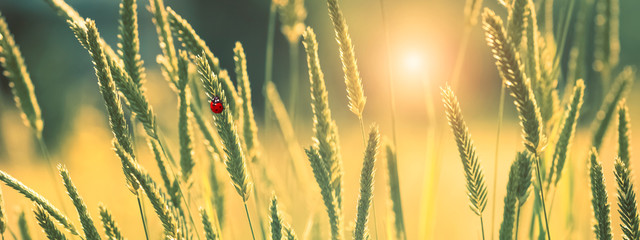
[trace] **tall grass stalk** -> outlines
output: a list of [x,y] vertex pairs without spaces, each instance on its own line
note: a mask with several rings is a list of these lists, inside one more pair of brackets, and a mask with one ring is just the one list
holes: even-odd
[[19,214],[18,217],[18,226],[22,240],[32,240],[32,238],[29,226],[26,218],[26,214],[24,210],[25,209],[21,209]]
[[82,198],[79,194],[77,189],[73,183],[71,179],[68,171],[63,165],[59,165],[58,168],[64,184],[67,190],[68,195],[72,201],[76,209],[80,219],[86,239],[89,240],[101,240],[100,236],[88,211],[87,207]]
[[[0,64],[3,68],[3,74],[9,81],[9,85],[17,108],[20,110],[23,123],[32,130],[40,148],[43,157],[49,165],[48,171],[52,182],[57,182],[54,164],[52,160],[43,137],[43,123],[41,111],[37,100],[35,94],[34,86],[26,67],[25,61],[21,54],[21,52],[12,35],[5,20],[4,16],[0,12]],[[61,204],[63,212],[66,212],[63,199],[63,195],[58,187],[54,187],[56,196]]]
[[0,188],[0,235],[1,235],[3,240],[4,240],[4,235],[7,229],[8,222],[7,220],[4,203],[4,196]]
[[[275,32],[276,19],[277,11],[277,0],[271,0],[269,11],[268,20],[266,40],[265,53],[265,75],[263,81],[263,87],[262,91],[264,98],[268,98],[266,85],[270,82],[272,82],[273,74],[273,59]],[[267,131],[270,127],[273,116],[270,111],[265,111],[264,116],[264,125]],[[269,102],[265,101],[264,109],[269,109]]]
[[592,125],[591,130],[593,134],[592,141],[592,145],[598,150],[600,149],[605,135],[609,127],[611,121],[614,117],[615,112],[620,100],[624,98],[635,78],[635,70],[630,67],[625,67],[623,71],[617,76],[607,94],[603,103],[600,108]]
[[626,99],[622,99],[618,106],[618,156],[622,162],[630,168],[631,154],[631,120],[629,115],[629,111],[626,103]]
[[487,190],[484,178],[484,173],[481,166],[470,134],[462,115],[462,111],[456,96],[448,85],[441,91],[448,121],[456,141],[466,180],[466,184],[471,210],[480,217],[483,240],[485,238],[484,233],[484,227],[482,214],[487,204]]

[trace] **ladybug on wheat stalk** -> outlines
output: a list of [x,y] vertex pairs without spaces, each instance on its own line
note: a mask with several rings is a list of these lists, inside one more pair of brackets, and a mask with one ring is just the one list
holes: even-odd
[[210,107],[212,111],[213,112],[217,114],[221,113],[224,109],[224,107],[222,103],[219,98],[220,97],[215,96],[211,101],[210,103]]

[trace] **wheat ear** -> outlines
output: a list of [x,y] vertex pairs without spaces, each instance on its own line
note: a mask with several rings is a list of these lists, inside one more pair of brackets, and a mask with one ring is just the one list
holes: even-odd
[[97,230],[92,219],[84,202],[82,198],[79,194],[77,190],[70,177],[68,170],[62,165],[58,165],[58,169],[62,178],[69,197],[72,201],[78,213],[80,220],[85,236],[87,240],[101,240],[100,235]]
[[621,161],[626,165],[630,165],[631,155],[631,127],[630,122],[631,122],[627,105],[625,99],[622,99],[618,106],[618,155]]
[[403,209],[402,205],[402,201],[400,188],[399,175],[397,160],[397,155],[391,143],[387,142],[385,145],[389,186],[389,193],[391,202],[391,206],[393,214],[393,221],[395,229],[396,237],[398,239],[406,239],[406,234]]
[[156,59],[160,61],[158,61],[162,66],[165,72],[167,80],[174,85],[177,83],[177,57],[174,43],[170,28],[167,12],[163,0],[150,0],[148,8],[149,12],[153,15],[152,20],[155,26],[159,41],[160,47],[163,55]]
[[236,42],[234,53],[235,71],[238,84],[238,92],[242,99],[243,119],[243,132],[245,144],[248,152],[249,159],[255,161],[259,155],[258,152],[260,146],[257,133],[258,129],[255,119],[254,112],[252,105],[251,87],[247,71],[247,64],[246,57],[243,46],[240,42]]
[[114,148],[121,161],[126,173],[132,175],[140,184],[141,188],[147,196],[163,226],[165,236],[168,238],[176,239],[179,235],[178,227],[173,213],[174,207],[167,202],[163,192],[156,185],[156,184],[141,166],[134,162],[133,158],[121,147],[117,141],[113,141]]
[[609,206],[604,176],[603,175],[602,165],[598,159],[598,154],[596,149],[592,148],[590,152],[590,176],[592,199],[592,204],[595,220],[594,230],[597,240],[612,240],[610,214],[610,204]]
[[632,172],[629,165],[625,164],[622,158],[616,158],[614,166],[615,170],[614,172],[617,184],[618,214],[619,212],[621,221],[620,226],[623,233],[623,239],[636,239],[640,238],[640,226],[639,228],[640,221],[637,208],[636,195],[632,179]]
[[99,207],[100,217],[103,224],[104,230],[108,240],[123,240],[125,239],[122,234],[117,224],[113,218],[109,210],[102,204],[100,204]]
[[360,191],[357,208],[357,213],[354,232],[354,239],[359,240],[369,239],[368,227],[367,226],[369,217],[369,213],[373,196],[375,168],[375,164],[380,144],[380,139],[378,127],[375,125],[371,126],[367,145],[364,154],[364,159],[360,179]]
[[596,118],[592,125],[591,132],[593,133],[592,144],[597,150],[599,150],[605,135],[609,127],[611,121],[614,117],[615,110],[619,103],[624,97],[630,88],[630,86],[633,82],[635,77],[635,70],[630,67],[625,67],[623,71],[616,78],[606,96],[605,99],[597,113]]
[[55,219],[62,225],[70,232],[75,235],[80,236],[80,235],[76,228],[64,214],[43,197],[16,179],[4,172],[0,170],[0,180],[4,182],[8,186],[16,190],[23,195],[28,199],[35,203],[40,205]]
[[0,63],[4,69],[3,73],[8,79],[15,102],[17,106],[21,111],[21,116],[25,124],[34,130],[37,136],[41,136],[43,127],[41,111],[36,98],[33,84],[20,51],[8,28],[7,23],[0,12]]
[[[572,140],[575,134],[577,122],[583,102],[585,83],[581,80],[577,80],[573,93],[571,97],[571,102],[567,105],[561,125],[561,129],[554,151],[552,165],[547,179],[549,183],[553,183],[553,185],[557,185],[562,175],[562,174]],[[554,179],[554,172],[557,176]]]
[[145,76],[143,62],[139,53],[140,51],[140,47],[138,27],[137,0],[122,0],[120,7],[120,23],[119,27],[120,33],[118,37],[120,38],[119,47],[119,54],[123,61],[125,70],[134,82],[140,87],[141,87],[144,82]]
[[49,240],[65,240],[67,239],[63,233],[58,229],[56,225],[51,218],[51,217],[44,208],[40,205],[36,204],[34,212],[35,213],[35,217],[38,223],[45,233]]
[[340,58],[342,63],[348,99],[349,99],[349,109],[360,119],[362,118],[362,114],[366,103],[366,98],[364,95],[363,87],[355,55],[354,46],[353,46],[346,21],[340,8],[337,0],[327,0],[330,17],[333,25],[340,51]]
[[306,150],[306,153],[313,171],[313,173],[320,189],[321,194],[329,219],[331,231],[331,240],[339,240],[343,239],[343,235],[342,231],[343,225],[342,213],[335,195],[334,187],[331,183],[331,176],[327,165],[322,159],[318,149],[314,146],[313,146]]
[[32,238],[29,226],[26,218],[26,214],[24,210],[25,209],[21,209],[19,214],[18,217],[18,226],[22,240],[32,240]]
[[190,61],[189,60],[186,52],[180,51],[178,58],[178,82],[177,86],[179,98],[179,115],[178,124],[180,148],[180,164],[182,172],[182,177],[184,182],[189,182],[195,164],[193,146],[193,135],[191,123],[189,119],[191,114],[190,107],[190,97],[191,93],[189,87],[188,89],[189,75],[188,70]]
[[212,225],[208,215],[205,209],[201,207],[200,212],[200,214],[202,218],[202,222],[205,233],[206,240],[216,240],[220,239],[218,234],[214,229]]

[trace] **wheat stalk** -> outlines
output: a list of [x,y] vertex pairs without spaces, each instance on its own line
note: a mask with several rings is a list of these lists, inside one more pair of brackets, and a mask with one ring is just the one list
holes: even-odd
[[366,98],[364,95],[363,87],[355,55],[354,46],[353,46],[346,21],[340,8],[337,0],[327,0],[330,17],[333,25],[340,51],[340,58],[342,63],[348,99],[349,99],[349,109],[360,119],[362,118],[362,114],[366,103]]
[[388,141],[385,145],[386,155],[389,186],[389,193],[391,202],[391,206],[393,214],[393,221],[395,229],[396,237],[397,239],[402,240],[402,239],[406,240],[406,234],[403,209],[402,204],[401,193],[400,189],[399,174],[397,161],[397,155],[394,148]]
[[33,129],[37,136],[41,136],[43,127],[41,111],[36,98],[33,84],[20,51],[8,28],[7,23],[0,12],[0,63],[4,70],[3,74],[8,78],[11,89],[16,105],[21,111],[21,116],[25,125]]
[[446,86],[441,92],[448,121],[455,138],[458,149],[463,166],[465,176],[467,183],[467,190],[471,209],[476,215],[481,216],[486,206],[487,200],[486,198],[487,190],[484,179],[484,174],[481,166],[470,134],[462,115],[462,111],[457,98],[449,86]]
[[513,43],[516,48],[519,48],[523,38],[526,34],[525,30],[528,26],[527,25],[527,20],[530,13],[527,8],[529,0],[513,0],[507,5],[508,11],[508,15],[507,34]]
[[591,132],[593,133],[592,144],[597,150],[599,150],[605,135],[609,127],[611,120],[614,116],[615,110],[620,100],[624,97],[634,80],[635,76],[635,70],[630,67],[625,67],[623,71],[621,72],[613,83],[596,115],[596,118],[592,125]]
[[630,122],[631,122],[626,101],[625,99],[622,99],[618,106],[618,155],[620,159],[625,165],[629,166],[631,158],[631,127]]
[[537,155],[544,148],[545,142],[542,130],[541,116],[532,90],[530,81],[524,72],[519,55],[510,39],[508,39],[503,26],[502,20],[491,10],[485,9],[483,16],[483,27],[485,30],[486,39],[494,57],[499,71],[506,82],[507,87],[511,90],[511,94],[515,99],[515,104],[519,113],[520,118],[523,129],[523,136],[525,144],[528,150]]
[[168,18],[171,25],[171,29],[173,33],[179,40],[187,51],[194,56],[200,56],[206,59],[214,74],[221,78],[222,87],[227,95],[229,107],[234,113],[234,117],[238,117],[239,110],[242,103],[234,86],[230,79],[220,77],[222,70],[219,65],[219,60],[214,55],[207,45],[197,34],[190,24],[178,14],[170,8],[167,7]]
[[[227,111],[223,111],[222,113],[214,115],[213,119],[217,130],[222,140],[224,150],[226,154],[225,164],[237,192],[242,198],[245,203],[248,199],[252,184],[246,167],[245,154],[242,150],[239,136],[237,132],[237,128],[232,115]],[[209,63],[204,56],[199,56],[196,60],[197,67],[206,92],[210,97],[218,96],[228,110],[229,105],[227,101],[226,93],[222,87],[218,77],[212,71]]]
[[179,98],[179,117],[178,122],[180,149],[180,162],[182,173],[182,178],[184,182],[189,182],[193,169],[195,165],[192,140],[193,136],[191,123],[189,119],[191,111],[189,110],[190,106],[190,97],[191,93],[187,85],[189,81],[189,75],[188,71],[189,65],[189,60],[186,52],[180,51],[178,58],[178,79],[177,86]]
[[234,53],[235,71],[238,84],[238,92],[242,99],[243,119],[243,129],[244,141],[248,152],[248,156],[252,161],[256,161],[260,145],[258,139],[257,131],[258,131],[257,125],[255,120],[254,111],[252,105],[252,101],[250,81],[249,80],[247,70],[246,56],[242,45],[240,42],[236,42]]
[[152,21],[156,27],[156,31],[158,35],[159,44],[163,54],[157,58],[158,62],[162,65],[166,79],[171,83],[175,85],[177,82],[177,59],[175,47],[169,23],[167,11],[165,8],[163,0],[150,0],[148,8],[149,12],[153,15]]
[[331,183],[331,176],[325,162],[323,161],[318,149],[314,145],[308,149],[306,149],[306,153],[313,171],[317,183],[321,191],[321,195],[328,215],[331,231],[331,240],[339,240],[343,239],[343,235],[342,230],[343,226],[342,211],[337,200],[334,187]]
[[[577,122],[583,102],[584,94],[584,83],[582,80],[578,80],[574,88],[572,96],[570,97],[571,101],[567,106],[561,124],[561,129],[554,151],[552,163],[548,177],[547,176],[548,183],[553,183],[554,186],[557,185],[561,177],[570,147],[575,133]],[[554,172],[557,175],[554,179]]]
[[316,40],[316,36],[312,28],[308,27],[303,36],[303,42],[307,55],[307,59],[309,71],[309,77],[311,88],[311,106],[313,114],[313,130],[314,134],[312,139],[315,148],[317,148],[327,171],[330,175],[331,184],[334,189],[334,194],[338,203],[339,208],[342,209],[342,186],[343,182],[342,178],[343,174],[342,160],[340,155],[338,130],[335,122],[332,118],[331,112],[329,106],[328,93],[325,84],[324,75],[320,66],[318,55],[318,44]]
[[179,235],[179,230],[173,213],[174,207],[167,203],[164,194],[156,185],[156,184],[141,166],[134,162],[133,158],[121,147],[117,141],[113,141],[114,148],[122,163],[123,167],[126,171],[127,174],[132,174],[140,184],[141,188],[147,196],[160,220],[162,223],[164,229],[164,233],[167,238],[176,239]]
[[364,159],[360,179],[360,192],[358,202],[354,233],[354,239],[359,240],[369,239],[369,235],[367,227],[371,202],[373,197],[373,188],[375,165],[376,160],[380,143],[380,136],[378,128],[376,125],[371,125],[367,145],[364,154]]
[[612,238],[610,216],[610,207],[608,200],[604,177],[601,164],[598,160],[597,150],[593,147],[590,152],[590,176],[592,199],[592,204],[595,220],[594,230],[597,240],[611,240]]
[[100,204],[99,207],[100,217],[103,224],[104,230],[108,240],[123,240],[125,239],[122,234],[117,224],[113,219],[111,214],[109,210],[104,205]]
[[596,14],[595,18],[597,19],[595,27],[594,50],[594,69],[602,74],[602,81],[606,82],[610,78],[611,70],[618,64],[620,52],[619,25],[619,0],[603,0],[596,3]]
[[65,240],[67,239],[63,233],[57,228],[51,217],[44,208],[40,204],[36,204],[34,212],[35,213],[35,217],[38,223],[45,233],[49,240]]
[[443,98],[444,105],[448,121],[455,138],[462,163],[467,184],[467,190],[470,203],[470,207],[473,212],[480,217],[480,221],[483,239],[484,239],[484,227],[482,213],[487,205],[487,190],[484,179],[484,174],[478,158],[468,129],[462,115],[462,111],[458,101],[455,95],[449,86],[447,86],[441,90]]

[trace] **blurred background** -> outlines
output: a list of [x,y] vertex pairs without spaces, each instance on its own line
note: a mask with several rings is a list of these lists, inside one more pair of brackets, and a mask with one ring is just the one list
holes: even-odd
[[[424,227],[425,178],[437,181],[433,209],[433,239],[467,239],[480,237],[478,218],[468,209],[462,167],[442,111],[439,89],[451,76],[465,25],[463,15],[464,1],[420,0],[404,0],[384,1],[389,38],[389,55],[387,51],[379,1],[343,0],[341,4],[354,44],[367,100],[364,116],[365,125],[379,123],[383,135],[391,137],[391,115],[387,63],[391,66],[397,111],[399,168],[405,220],[409,239],[418,239]],[[111,148],[107,117],[90,58],[65,23],[42,0],[0,0],[0,11],[4,15],[27,64],[44,119],[44,138],[54,161],[67,165],[75,182],[96,220],[98,202],[108,205],[129,239],[143,239],[135,199],[126,188],[118,160]],[[269,168],[273,166],[276,177],[281,165],[289,163],[284,140],[276,124],[265,125],[265,99],[262,92],[265,75],[265,59],[270,2],[266,0],[166,0],[165,4],[183,16],[206,42],[226,69],[233,69],[233,47],[237,40],[244,45],[260,137]],[[496,190],[496,236],[500,221],[509,166],[516,152],[523,149],[515,109],[507,97],[497,172],[497,189],[492,189],[500,80],[479,24],[472,28],[457,93],[485,170],[490,193]],[[325,1],[307,0],[305,24],[314,28],[319,41],[319,56],[327,85],[332,112],[340,132],[345,171],[345,220],[348,226],[355,216],[362,156],[362,142],[357,118],[349,112],[339,54]],[[63,185],[44,176],[48,167],[30,130],[23,125],[5,77],[0,75],[0,168],[48,198],[55,204],[71,209],[70,202],[60,203],[52,190]],[[588,129],[602,98],[602,90],[594,71],[587,65],[585,104],[571,160],[576,168],[575,202],[567,205],[559,193],[551,218],[552,234],[573,239],[590,238],[591,220],[590,196],[585,162],[590,136]],[[289,41],[280,31],[281,23],[278,19],[275,33],[272,77],[286,105],[290,92],[297,92],[295,104],[285,106],[296,111],[293,123],[297,139],[304,148],[311,144],[312,125],[306,57],[300,43],[294,60],[290,58]],[[172,152],[177,152],[177,98],[162,76],[154,58],[161,52],[146,0],[138,1],[141,50],[148,76],[147,93]],[[640,66],[640,34],[638,30],[640,1],[620,0],[620,66]],[[67,0],[82,16],[94,19],[104,39],[112,46],[117,44],[119,0]],[[285,187],[274,189],[282,200],[287,219],[301,236],[311,219],[319,218],[320,229],[329,230],[317,185],[313,183],[307,187],[314,195],[316,206],[310,210],[299,207],[294,193]],[[385,161],[379,161],[376,179],[376,221],[370,220],[371,228],[375,224],[381,239],[385,239],[389,204]],[[230,239],[247,239],[248,233],[240,199],[228,183],[226,199],[228,222],[225,231]],[[427,101],[434,102],[439,161],[435,170],[428,164],[427,139],[429,119],[426,108]],[[606,137],[602,155],[611,201],[615,195],[612,169],[616,134],[611,132]],[[15,226],[18,208],[32,209],[32,205],[14,191],[3,187],[10,222]],[[154,174],[158,171],[142,137],[138,138],[141,163]],[[640,98],[635,89],[628,98],[632,121],[640,118]],[[565,19],[568,0],[557,0],[553,19]],[[564,210],[575,212],[574,235],[568,235]],[[297,89],[290,90],[290,61],[297,61]],[[484,0],[484,5],[505,16],[506,10],[494,0]],[[160,237],[162,227],[157,220],[151,220],[152,237]],[[204,147],[196,142],[199,159],[206,160]],[[616,236],[620,232],[617,215],[612,214]],[[567,58],[561,59],[562,79],[567,66]],[[491,219],[491,197],[484,219]],[[593,34],[593,19],[589,19],[587,34]],[[227,174],[220,168],[220,179],[227,183]],[[32,232],[44,237],[33,221]],[[571,45],[576,38],[569,33],[566,44]],[[592,62],[593,52],[587,52],[587,62]],[[197,171],[207,172],[205,167],[196,166]],[[485,229],[490,229],[491,223],[485,220]],[[592,39],[587,37],[588,46],[592,46]],[[571,33],[575,23],[568,25]],[[640,150],[636,140],[632,145]],[[530,224],[527,216],[523,225]],[[430,171],[437,176],[426,176]],[[149,207],[146,214],[153,214]]]

